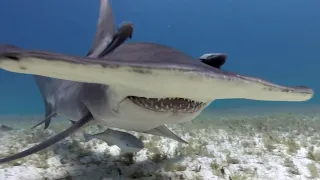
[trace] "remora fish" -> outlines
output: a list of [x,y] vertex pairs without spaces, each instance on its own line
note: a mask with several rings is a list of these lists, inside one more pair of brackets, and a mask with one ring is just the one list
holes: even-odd
[[137,152],[144,148],[144,146],[143,142],[133,135],[129,133],[124,132],[110,129],[107,129],[107,130],[101,133],[99,133],[91,135],[84,132],[83,135],[85,139],[85,141],[88,141],[94,138],[99,139],[104,141],[110,146],[116,145],[117,146],[121,149],[121,152],[126,153],[132,153]]
[[[81,114],[81,119],[64,131],[53,137],[31,148],[0,160],[3,163],[23,157],[39,151],[68,136],[90,121],[94,121],[100,125],[140,132],[155,134],[163,132],[167,129],[163,124],[172,124],[190,121],[200,114],[214,99],[233,99],[237,98],[270,101],[305,101],[311,99],[314,93],[312,89],[302,86],[291,87],[278,85],[259,78],[246,76],[222,70],[205,62],[199,61],[173,48],[153,43],[138,42],[122,44],[111,53],[102,58],[73,56],[34,50],[35,51],[26,50],[10,45],[4,45],[0,47],[0,68],[13,72],[43,76],[82,83],[81,92],[79,96],[86,108]],[[102,50],[106,48],[92,48]],[[68,103],[72,104],[72,98]],[[106,0],[101,1],[107,4]]]
[[[121,149],[121,152],[126,153],[132,153],[137,152],[144,148],[144,145],[142,141],[133,135],[129,133],[111,129],[108,129],[104,131],[105,132],[94,134],[90,134],[83,132],[83,136],[84,136],[86,142],[89,141],[94,138],[99,139],[104,141],[110,146],[116,145],[117,146]],[[76,121],[69,120],[73,124],[77,123],[76,122]]]

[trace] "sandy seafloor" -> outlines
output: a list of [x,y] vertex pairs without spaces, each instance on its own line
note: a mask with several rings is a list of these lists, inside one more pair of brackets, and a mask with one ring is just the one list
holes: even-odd
[[[274,110],[270,111],[250,109],[236,110],[228,110],[210,113],[206,111],[201,116],[189,123],[167,126],[189,143],[189,145],[182,144],[170,139],[139,133],[132,133],[143,140],[145,148],[136,154],[130,155],[121,155],[118,147],[114,146],[109,147],[105,142],[95,139],[85,143],[81,131],[54,145],[38,153],[16,161],[0,165],[0,180],[31,180],[58,179],[97,180],[156,179],[171,180],[178,179],[203,180],[224,179],[236,180],[249,179],[270,179],[274,180],[295,179],[320,179],[320,107],[309,109]],[[5,116],[1,117],[0,123],[13,127],[15,130],[0,133],[0,157],[18,152],[34,145],[70,126],[70,122],[62,118],[58,118],[51,123],[49,130],[44,131],[42,126],[34,130],[27,130],[41,119],[42,116]],[[105,129],[93,126],[83,129],[90,133],[101,132]]]

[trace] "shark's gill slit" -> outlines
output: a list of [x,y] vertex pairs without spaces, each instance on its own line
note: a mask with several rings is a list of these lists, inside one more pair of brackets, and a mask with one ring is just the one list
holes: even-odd
[[170,111],[174,112],[193,113],[198,111],[201,110],[205,103],[196,101],[190,99],[184,98],[151,98],[132,96],[128,96],[127,98],[137,105],[144,108],[155,111],[162,112],[170,112]]

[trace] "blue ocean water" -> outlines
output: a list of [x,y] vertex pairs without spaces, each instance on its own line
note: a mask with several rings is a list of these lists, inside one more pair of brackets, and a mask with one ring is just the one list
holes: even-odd
[[[203,0],[199,1],[181,0],[171,0],[153,1],[147,0],[133,1],[115,0],[111,1],[117,24],[123,21],[132,21],[135,26],[133,41],[143,41],[159,43],[171,46],[191,55],[196,58],[207,52],[222,52],[228,54],[228,59],[224,68],[231,71],[258,77],[284,85],[305,85],[315,89],[315,95],[312,100],[305,102],[266,102],[243,100],[219,100],[212,104],[211,108],[268,107],[299,106],[316,105],[320,103],[320,96],[316,93],[320,90],[319,73],[320,61],[318,60],[320,47],[320,1],[313,0],[307,1],[291,0],[275,1],[277,0],[261,1]],[[49,1],[35,0],[26,2],[19,0],[1,0],[0,5],[0,44],[13,44],[24,48],[35,49],[78,55],[85,55],[91,44],[95,31],[98,14],[99,1],[71,0],[66,1],[62,0]],[[12,73],[0,70],[0,114],[36,114],[43,113],[44,107],[38,90],[32,76]]]

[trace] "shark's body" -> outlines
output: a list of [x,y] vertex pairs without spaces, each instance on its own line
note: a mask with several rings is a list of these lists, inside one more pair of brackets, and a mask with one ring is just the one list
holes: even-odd
[[[214,99],[228,99],[239,98],[270,101],[305,101],[313,97],[313,90],[303,86],[291,87],[282,86],[257,78],[236,74],[219,69],[225,60],[213,63],[209,60],[197,60],[173,48],[153,43],[127,43],[115,48],[113,52],[102,57],[98,57],[109,44],[104,42],[107,38],[106,34],[113,34],[106,31],[98,31],[93,46],[86,57],[71,56],[41,51],[33,51],[25,50],[12,46],[0,46],[0,68],[14,72],[44,76],[63,80],[54,80],[54,82],[63,82],[58,89],[53,82],[49,89],[57,89],[55,95],[59,101],[61,108],[57,108],[56,111],[67,116],[73,120],[81,119],[72,126],[58,135],[30,149],[0,160],[0,164],[6,162],[32,154],[64,138],[90,121],[106,126],[158,135],[169,135],[171,139],[175,135],[163,125],[186,122],[190,121],[200,114]],[[109,6],[107,0],[101,0],[102,4],[100,10]],[[110,18],[106,18],[109,22],[103,20],[103,18],[98,21],[103,24],[110,24]],[[70,85],[68,89],[61,88]],[[43,79],[48,81],[53,79]]]
[[[110,90],[109,86],[98,84],[91,84],[65,80],[35,75],[35,79],[43,98],[45,106],[45,120],[34,126],[35,127],[45,122],[45,129],[49,126],[51,118],[57,115],[62,115],[71,120],[76,121],[80,119],[89,112],[88,105],[95,112],[99,115],[93,117],[98,119],[103,124],[107,126],[121,128],[120,124],[113,126],[112,122],[122,122],[121,117],[115,116],[113,112],[109,112],[110,107],[105,103],[109,95],[105,93]],[[123,25],[115,32],[113,17],[111,8],[107,0],[101,0],[100,13],[96,35],[92,46],[87,55],[89,57],[96,57],[103,58],[112,52],[122,44],[122,46],[126,46],[128,44],[123,44],[127,38],[132,38],[133,25],[130,23],[121,24]],[[183,143],[187,143],[187,142],[178,137],[165,126],[157,126],[151,129],[140,128],[139,132],[143,132],[147,133],[171,138]],[[100,118],[100,113],[103,112],[103,119]],[[133,129],[124,128],[122,129],[132,130],[136,129],[134,126]],[[128,122],[127,126],[131,126]],[[107,119],[107,123],[103,123],[106,121]]]
[[[83,92],[82,86],[83,88],[84,83],[53,78],[43,76],[39,76],[35,75],[34,77],[37,85],[43,98],[45,107],[45,120],[44,120],[33,127],[33,128],[45,122],[45,130],[49,126],[51,119],[57,115],[63,115],[72,120],[78,120],[85,115],[89,111],[82,102]],[[100,8],[98,24],[97,29],[94,40],[90,49],[87,54],[87,56],[92,57],[100,57],[105,56],[110,53],[124,42],[128,38],[132,38],[133,26],[131,23],[122,24],[116,33],[115,29],[114,18],[113,13],[108,0],[100,0]]]

